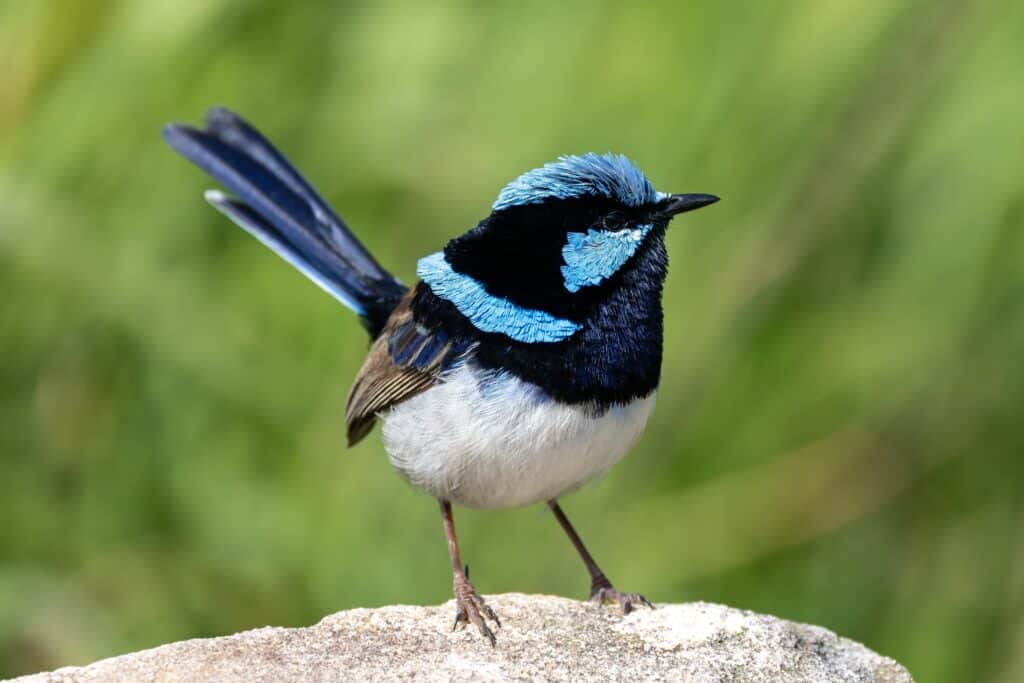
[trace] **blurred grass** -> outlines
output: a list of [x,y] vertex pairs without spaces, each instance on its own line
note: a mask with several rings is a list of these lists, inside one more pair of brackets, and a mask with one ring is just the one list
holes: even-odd
[[[568,499],[567,510],[616,583],[664,602],[704,598],[821,624],[903,661],[921,681],[1017,681],[1024,677],[1024,525],[1020,407],[1024,402],[1024,126],[1024,6],[1007,2],[677,3],[309,3],[105,1],[0,3],[0,394],[0,675],[91,660],[180,638],[224,633],[264,624],[306,624],[343,607],[447,600],[450,577],[435,506],[391,473],[377,437],[347,453],[343,447],[342,402],[367,343],[349,314],[204,204],[199,193],[211,184],[161,144],[158,128],[168,120],[198,121],[209,104],[228,104],[256,122],[295,159],[385,264],[411,282],[415,260],[483,217],[498,189],[518,173],[563,153],[612,149],[633,156],[661,189],[720,193],[725,201],[671,230],[664,377],[656,415],[641,445],[605,480]],[[555,524],[543,512],[458,512],[459,533],[481,590],[585,594],[584,571]]]

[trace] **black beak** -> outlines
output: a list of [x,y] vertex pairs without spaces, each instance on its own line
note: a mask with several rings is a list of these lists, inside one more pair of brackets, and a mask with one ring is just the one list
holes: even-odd
[[673,194],[664,199],[657,210],[661,217],[668,218],[684,212],[692,211],[719,201],[719,197],[708,194]]

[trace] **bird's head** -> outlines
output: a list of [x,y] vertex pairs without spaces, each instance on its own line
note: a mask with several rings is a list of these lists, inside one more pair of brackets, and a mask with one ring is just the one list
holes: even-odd
[[524,173],[501,190],[489,215],[473,229],[449,242],[443,251],[421,260],[418,274],[435,292],[450,291],[465,299],[471,295],[457,290],[478,287],[490,297],[512,303],[517,309],[548,314],[553,319],[578,324],[614,292],[631,285],[630,272],[647,268],[646,279],[656,281],[658,295],[665,274],[664,233],[673,216],[714,203],[719,198],[705,194],[669,194],[656,191],[644,174],[625,156],[593,153],[566,157]]

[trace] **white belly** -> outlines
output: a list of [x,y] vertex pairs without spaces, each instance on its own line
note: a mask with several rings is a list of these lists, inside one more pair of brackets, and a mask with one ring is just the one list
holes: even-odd
[[654,405],[654,394],[624,406],[615,406],[600,414],[581,406],[565,406],[545,396],[538,388],[504,373],[484,371],[464,365],[452,372],[444,382],[394,407],[390,412],[382,415],[384,444],[393,465],[415,486],[432,495],[471,507],[484,508],[515,507],[553,499],[601,475],[624,456],[641,435]]

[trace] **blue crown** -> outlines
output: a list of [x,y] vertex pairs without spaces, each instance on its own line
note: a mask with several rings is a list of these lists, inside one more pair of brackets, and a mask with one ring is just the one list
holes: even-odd
[[562,156],[557,160],[523,174],[503,188],[492,208],[496,211],[516,206],[540,203],[548,199],[568,199],[586,196],[604,196],[630,206],[639,206],[657,201],[665,196],[656,191],[641,170],[624,155],[587,153],[579,156]]

